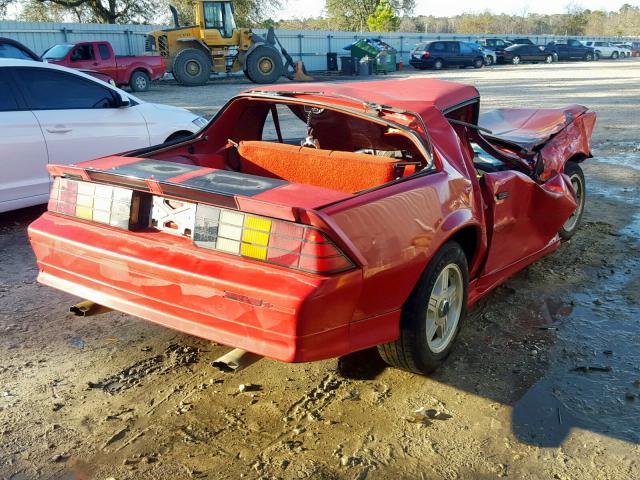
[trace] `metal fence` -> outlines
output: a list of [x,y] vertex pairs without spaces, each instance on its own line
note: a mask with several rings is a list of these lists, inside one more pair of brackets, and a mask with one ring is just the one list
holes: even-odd
[[117,55],[130,55],[141,54],[144,50],[144,41],[148,31],[163,27],[146,25],[119,25],[97,24],[64,23],[34,22],[0,21],[0,36],[8,37],[16,40],[27,46],[35,52],[41,54],[47,49],[55,44],[71,42],[99,40],[110,41]]
[[[105,40],[111,42],[116,53],[122,55],[142,54],[144,50],[144,40],[147,32],[164,27],[156,25],[119,25],[0,21],[0,35],[15,39],[23,43],[36,52],[41,53],[54,44],[79,41]],[[334,52],[341,56],[350,54],[343,48],[359,38],[379,38],[398,50],[398,60],[402,59],[406,63],[412,48],[421,41],[441,39],[471,41],[488,37],[509,37],[505,35],[469,35],[455,34],[390,32],[386,33],[360,33],[340,31],[307,31],[277,30],[276,33],[286,50],[297,60],[303,60],[307,69],[311,71],[326,70],[326,53]],[[521,38],[529,37],[535,44],[545,44],[559,37],[545,35],[517,36]],[[619,37],[575,37],[584,40],[625,40]],[[256,33],[264,34],[267,30],[255,29]]]

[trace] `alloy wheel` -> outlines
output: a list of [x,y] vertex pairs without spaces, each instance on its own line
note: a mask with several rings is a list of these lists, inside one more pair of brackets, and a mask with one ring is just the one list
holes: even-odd
[[459,266],[453,262],[444,267],[436,279],[428,303],[426,315],[426,333],[428,348],[434,353],[439,353],[445,350],[451,342],[457,329],[463,307],[464,285],[463,275]]

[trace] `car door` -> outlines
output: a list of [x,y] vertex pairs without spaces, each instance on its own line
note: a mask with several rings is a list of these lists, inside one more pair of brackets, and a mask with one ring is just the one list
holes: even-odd
[[95,68],[93,69],[110,76],[113,80],[119,80],[118,76],[116,59],[115,58],[115,53],[112,57],[111,50],[107,43],[102,42],[96,44],[97,54],[100,60],[99,68]]
[[48,158],[44,137],[37,120],[32,112],[28,110],[22,98],[16,90],[12,79],[9,75],[9,68],[0,68],[0,212],[6,211],[31,205],[46,201],[49,189],[49,178],[46,168]]
[[117,107],[117,98],[119,91],[108,87],[102,82],[78,73],[50,68],[28,67],[15,68],[14,74],[18,79],[28,105],[40,123],[46,142],[50,163],[68,164],[148,146],[150,142],[146,121],[134,106]]
[[460,54],[459,52],[460,65],[467,66],[473,65],[474,60],[476,55],[476,51],[470,43],[464,42],[458,42]]
[[574,210],[576,205],[572,192],[561,175],[557,174],[542,185],[537,183],[523,173],[513,170],[505,170],[491,173],[484,173],[480,181],[481,188],[486,208],[488,222],[491,231],[488,252],[481,276],[490,275],[510,266],[516,262],[540,251],[553,239]]
[[541,50],[536,46],[532,45],[528,45],[525,47],[527,50],[528,56],[530,60],[531,61],[538,62],[544,60],[544,55],[543,55]]
[[570,58],[575,59],[581,59],[588,49],[578,41],[572,39],[567,41],[568,50]]
[[565,43],[560,43],[556,42],[554,45],[558,55],[558,59],[563,60],[567,60],[570,58],[569,55],[567,48],[567,44]]
[[459,42],[449,41],[448,42],[444,42],[446,51],[447,58],[447,62],[451,65],[455,65],[457,66],[462,65],[462,61],[460,55]]
[[80,43],[73,47],[69,55],[69,66],[73,68],[90,70],[95,69],[98,65],[95,49],[93,43]]

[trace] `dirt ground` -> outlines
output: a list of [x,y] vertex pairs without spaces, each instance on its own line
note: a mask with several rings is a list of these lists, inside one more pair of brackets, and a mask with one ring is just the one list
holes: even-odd
[[[68,308],[79,299],[36,284],[36,265],[26,237],[26,226],[44,210],[40,206],[0,216],[0,479],[233,479],[237,478],[388,479],[640,479],[640,113],[640,61],[602,61],[595,63],[517,66],[420,74],[472,83],[478,87],[484,107],[584,104],[598,112],[593,158],[584,163],[588,193],[584,223],[577,235],[556,252],[516,275],[472,309],[446,367],[428,378],[384,367],[374,351],[360,352],[344,359],[293,365],[264,359],[237,374],[220,373],[211,363],[229,348],[194,338],[115,312],[85,319],[69,317]],[[184,106],[209,117],[233,94],[251,85],[226,79],[204,87],[182,88],[167,83],[142,96],[146,100]]]

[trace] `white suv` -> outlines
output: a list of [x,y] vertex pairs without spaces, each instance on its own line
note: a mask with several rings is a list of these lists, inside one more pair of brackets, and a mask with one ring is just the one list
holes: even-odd
[[594,48],[596,54],[598,58],[605,58],[617,59],[620,55],[620,48],[614,45],[609,42],[603,41],[585,41],[581,42],[586,46]]

